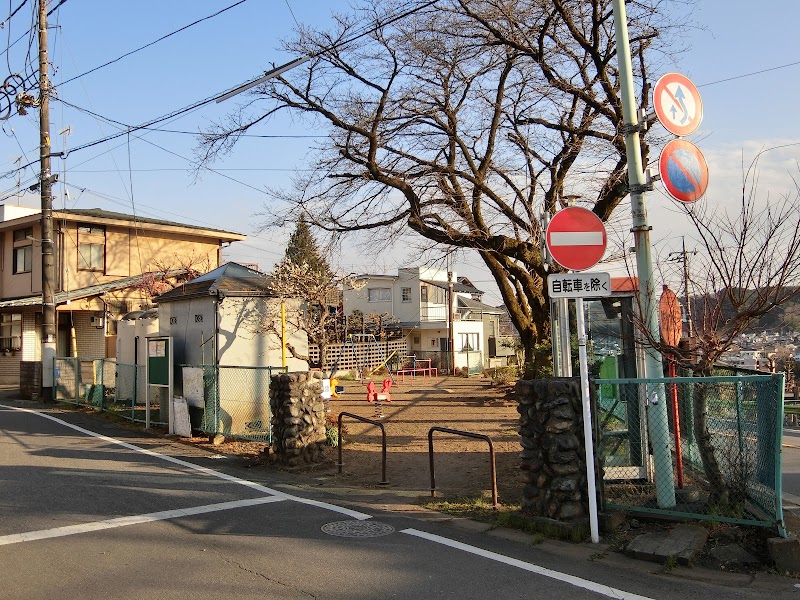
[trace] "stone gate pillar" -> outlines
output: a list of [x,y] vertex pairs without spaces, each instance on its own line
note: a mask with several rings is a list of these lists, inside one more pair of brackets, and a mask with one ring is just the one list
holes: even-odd
[[583,432],[580,382],[578,378],[552,378],[536,380],[522,380],[517,383],[516,389],[519,400],[520,425],[522,469],[528,472],[528,481],[523,490],[522,511],[533,516],[569,522],[588,519],[588,493]]
[[321,397],[322,385],[322,374],[318,372],[298,372],[272,375],[269,394],[272,430],[272,449],[277,461],[290,466],[296,466],[306,463],[320,462],[323,458],[326,441],[325,418],[325,408]]

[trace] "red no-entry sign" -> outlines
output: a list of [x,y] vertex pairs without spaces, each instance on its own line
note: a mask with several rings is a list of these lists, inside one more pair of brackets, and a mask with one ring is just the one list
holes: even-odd
[[590,268],[599,262],[605,252],[607,241],[606,231],[603,222],[594,213],[587,209],[579,207],[568,207],[556,213],[549,223],[546,233],[546,245],[553,259],[560,265],[567,269],[578,271]]

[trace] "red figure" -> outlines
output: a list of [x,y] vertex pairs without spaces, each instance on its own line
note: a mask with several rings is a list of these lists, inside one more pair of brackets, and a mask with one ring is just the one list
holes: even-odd
[[375,389],[375,384],[371,380],[367,385],[367,401],[371,403],[372,402],[377,399],[377,393]]
[[388,403],[392,402],[390,394],[390,389],[392,385],[392,381],[390,377],[383,380],[383,387],[381,391],[381,394],[385,395],[385,401]]

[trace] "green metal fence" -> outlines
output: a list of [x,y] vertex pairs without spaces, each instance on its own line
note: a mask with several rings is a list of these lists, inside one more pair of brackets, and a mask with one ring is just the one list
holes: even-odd
[[[598,441],[598,458],[603,474],[603,500],[607,508],[665,514],[697,519],[755,525],[776,528],[783,534],[781,492],[781,443],[783,416],[783,379],[781,375],[722,376],[701,378],[684,377],[656,379],[594,379]],[[676,504],[672,506],[658,505],[652,451],[653,446],[669,448],[672,458]],[[669,431],[660,433],[652,432],[647,423],[648,407],[666,400],[669,417]],[[676,423],[679,435],[676,443]]]
[[[273,374],[287,371],[282,367],[202,366],[181,365],[175,369],[175,390],[186,398],[193,430],[213,435],[220,434],[229,437],[271,443],[271,431],[269,399],[269,385]],[[56,400],[112,413],[133,422],[146,423],[147,387],[145,366],[119,363],[112,359],[83,360],[71,357],[56,357],[54,363]],[[168,424],[168,391],[164,387],[149,386],[150,424],[163,426]]]
[[[110,412],[133,422],[146,423],[146,414],[147,392],[144,366],[118,363],[113,359],[83,359],[72,357],[56,357],[54,361],[55,397],[57,401],[83,406],[89,406],[105,412]],[[156,387],[150,389],[150,423],[154,425],[168,425],[167,391]]]

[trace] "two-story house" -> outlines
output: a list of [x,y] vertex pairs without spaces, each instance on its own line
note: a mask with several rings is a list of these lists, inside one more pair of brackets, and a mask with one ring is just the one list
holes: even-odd
[[[243,235],[220,230],[94,209],[53,210],[55,285],[53,302],[56,306],[57,356],[77,356],[88,359],[114,356],[114,339],[116,319],[131,311],[150,308],[151,298],[147,288],[155,265],[175,265],[175,276],[181,273],[181,266],[191,262],[202,263],[202,271],[219,266],[222,246],[244,239]],[[37,377],[33,372],[41,359],[42,287],[41,260],[41,215],[39,209],[0,204],[0,383],[19,384],[21,378],[27,381]]]
[[[448,320],[448,276],[446,271],[423,267],[400,268],[397,275],[361,275],[356,278],[357,285],[345,288],[343,292],[343,309],[347,316],[358,310],[365,315],[374,313],[391,315],[408,341],[408,352],[419,358],[431,358],[443,370],[449,365]],[[497,358],[497,346],[496,339],[499,334],[499,318],[503,311],[480,302],[483,292],[463,278],[459,278],[453,272],[452,319],[452,335],[456,369],[467,367],[473,372],[498,363],[491,360]]]

